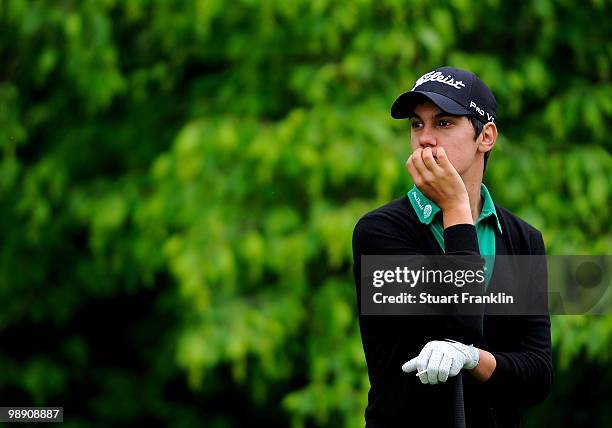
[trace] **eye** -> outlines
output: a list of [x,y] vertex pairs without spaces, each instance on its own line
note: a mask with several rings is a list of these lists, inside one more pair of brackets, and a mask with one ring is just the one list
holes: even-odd
[[442,120],[439,120],[439,126],[444,127],[446,127],[452,125],[452,122],[449,121],[444,119],[440,119]]
[[416,129],[417,129],[423,126],[421,122],[417,120],[413,120],[412,122],[411,120],[411,128]]

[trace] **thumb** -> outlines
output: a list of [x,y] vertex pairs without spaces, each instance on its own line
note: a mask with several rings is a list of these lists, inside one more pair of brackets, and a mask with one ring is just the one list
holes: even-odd
[[409,373],[410,373],[416,370],[417,360],[418,357],[416,357],[403,364],[402,369],[404,372]]

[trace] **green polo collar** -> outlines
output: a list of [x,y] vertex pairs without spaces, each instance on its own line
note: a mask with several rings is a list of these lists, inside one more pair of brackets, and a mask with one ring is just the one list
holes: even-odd
[[[425,196],[415,185],[408,191],[407,195],[420,221],[424,224],[430,225],[437,213],[441,211],[441,210],[437,204]],[[487,188],[482,182],[481,184],[481,191],[480,193],[484,200],[482,210],[480,215],[476,222],[476,224],[491,216],[495,217],[497,227],[501,235],[502,230],[493,201]]]

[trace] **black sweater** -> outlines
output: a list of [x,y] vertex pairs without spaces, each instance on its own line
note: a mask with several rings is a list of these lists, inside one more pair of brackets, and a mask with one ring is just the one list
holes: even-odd
[[[450,383],[433,385],[421,384],[417,376],[401,372],[401,365],[416,355],[429,340],[452,338],[488,351],[494,355],[497,365],[492,377],[487,382],[478,382],[467,373],[464,377],[464,395],[467,427],[520,426],[519,408],[538,404],[548,396],[553,376],[551,358],[550,323],[549,316],[508,316],[476,315],[457,318],[426,316],[369,316],[359,315],[359,322],[370,382],[370,388],[365,416],[367,427],[452,426],[452,392]],[[356,225],[353,238],[354,276],[356,285],[358,313],[360,306],[360,255],[393,254],[444,254],[429,227],[420,222],[407,197],[393,201],[363,216]],[[503,233],[496,230],[496,255],[543,255],[545,250],[540,232],[502,207],[495,205]],[[468,255],[480,254],[474,225],[460,224],[444,229],[445,254]],[[505,272],[496,264],[488,291],[493,291]]]

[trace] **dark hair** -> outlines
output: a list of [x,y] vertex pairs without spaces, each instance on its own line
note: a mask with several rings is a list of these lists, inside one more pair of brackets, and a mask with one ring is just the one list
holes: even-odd
[[[471,123],[475,133],[474,137],[474,141],[475,140],[479,137],[483,130],[484,126],[484,124],[474,116],[473,115],[469,115],[468,117]],[[490,155],[491,151],[489,151],[484,154],[484,158],[483,175],[486,170],[488,159]]]

